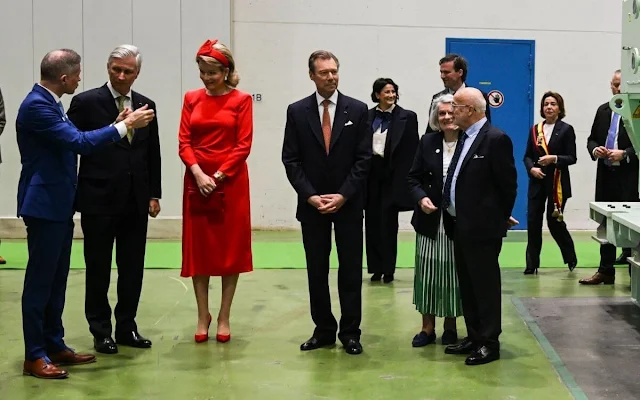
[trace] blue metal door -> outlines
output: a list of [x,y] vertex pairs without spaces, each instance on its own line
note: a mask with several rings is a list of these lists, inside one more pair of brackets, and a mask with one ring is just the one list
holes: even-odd
[[468,63],[467,86],[478,88],[489,95],[489,102],[492,124],[506,132],[513,141],[515,162],[518,174],[518,193],[512,215],[521,223],[513,229],[520,230],[527,228],[527,198],[528,176],[523,161],[529,130],[534,122],[534,106],[538,102],[533,100],[534,88],[534,64],[535,42],[526,40],[476,39],[446,38],[446,53],[455,53],[464,57]]

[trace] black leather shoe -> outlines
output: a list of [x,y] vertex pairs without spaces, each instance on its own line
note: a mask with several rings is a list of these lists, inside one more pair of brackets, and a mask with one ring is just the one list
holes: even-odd
[[116,343],[111,337],[103,338],[102,339],[94,338],[94,347],[97,352],[105,354],[114,354],[118,353],[118,348]]
[[383,278],[383,282],[386,283],[390,283],[394,281],[394,274],[385,274]]
[[301,343],[300,350],[302,351],[306,351],[313,350],[317,349],[321,347],[328,346],[335,344],[335,338],[333,341],[329,340],[321,340],[313,336],[312,337],[302,344]]
[[382,276],[382,274],[380,273],[374,273],[371,277],[371,282],[376,282],[381,280]]
[[356,355],[360,354],[364,351],[363,350],[362,346],[358,340],[354,339],[349,339],[344,346],[345,352],[348,354],[352,355]]
[[151,341],[143,337],[136,331],[133,331],[122,334],[116,334],[116,341],[118,344],[138,348],[149,348],[153,345]]
[[492,350],[485,346],[482,346],[468,356],[464,363],[467,365],[477,365],[486,364],[499,359],[500,358],[500,354],[499,350]]
[[454,345],[448,346],[444,349],[446,354],[454,354],[458,355],[465,354],[471,354],[475,349],[475,345],[468,339],[470,338],[465,338],[461,343]]
[[629,254],[627,254],[623,252],[615,261],[614,264],[617,265],[623,265],[628,264],[627,258],[632,256]]
[[573,271],[576,268],[577,264],[577,260],[573,261],[572,261],[568,263],[568,267],[569,271]]

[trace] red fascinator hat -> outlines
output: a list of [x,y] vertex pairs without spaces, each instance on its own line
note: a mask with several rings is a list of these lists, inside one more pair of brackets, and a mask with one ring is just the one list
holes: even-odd
[[201,46],[197,53],[197,56],[206,56],[214,58],[226,67],[230,66],[229,65],[229,61],[221,52],[217,50],[213,47],[218,41],[217,39],[212,41],[208,40]]

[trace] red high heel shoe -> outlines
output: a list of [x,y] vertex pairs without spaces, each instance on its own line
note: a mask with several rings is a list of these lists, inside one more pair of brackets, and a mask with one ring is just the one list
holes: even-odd
[[217,333],[216,336],[216,340],[219,342],[224,343],[229,341],[231,337],[231,334],[221,334]]
[[208,334],[208,330],[212,321],[212,317],[210,313],[209,315],[209,318],[207,330],[207,333],[203,334],[195,334],[194,337],[196,343],[200,343],[208,341],[209,336]]
[[229,334],[224,335],[220,334],[216,334],[216,339],[219,343],[220,342],[224,343],[229,341],[231,337],[231,335]]

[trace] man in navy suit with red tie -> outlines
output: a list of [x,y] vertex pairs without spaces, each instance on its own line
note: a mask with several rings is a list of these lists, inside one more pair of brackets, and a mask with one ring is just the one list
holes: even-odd
[[[302,235],[307,261],[311,315],[316,327],[311,338],[299,346],[303,352],[335,344],[337,331],[346,353],[353,355],[361,354],[363,350],[360,340],[363,239],[362,227],[366,178],[369,172],[372,154],[372,132],[366,104],[345,95],[337,90],[339,79],[339,60],[331,52],[320,50],[311,54],[308,62],[310,79],[316,84],[316,92],[288,106],[282,153],[282,159],[288,179],[298,196],[297,218],[301,223]],[[328,277],[331,246],[332,226],[335,230],[335,238],[339,261],[338,276],[338,288],[342,315],[338,324],[332,313]]]
[[89,132],[81,132],[68,120],[60,99],[63,94],[73,94],[80,82],[81,58],[74,50],[62,49],[47,53],[41,63],[41,79],[23,101],[19,109],[16,122],[17,139],[22,165],[18,188],[17,215],[23,219],[26,226],[29,257],[26,269],[22,299],[22,312],[25,349],[24,374],[47,379],[66,378],[69,374],[58,366],[92,363],[96,356],[76,353],[65,344],[62,321],[74,226],[73,220],[75,195],[77,180],[77,154],[86,154],[106,144],[119,140],[127,134],[126,130],[146,126],[154,117],[154,111],[144,107],[125,117],[125,113],[120,114],[114,124]]

